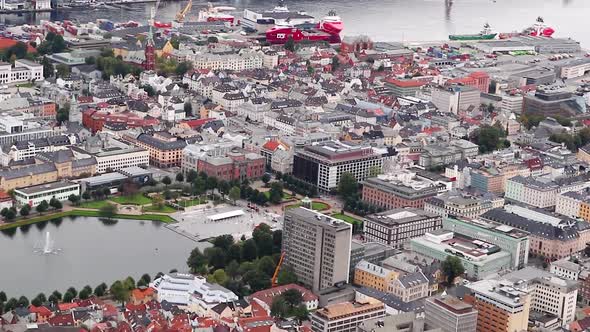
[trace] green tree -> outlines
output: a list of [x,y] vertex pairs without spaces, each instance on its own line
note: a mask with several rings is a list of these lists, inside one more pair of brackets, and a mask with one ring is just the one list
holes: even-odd
[[[188,117],[192,117],[193,115],[192,104],[189,102],[185,102],[184,106],[185,116]],[[188,182],[192,182],[194,179],[192,180],[187,180]],[[196,173],[194,170],[190,170],[192,171]]]
[[271,178],[270,174],[266,173],[262,176],[261,180],[263,181],[263,182],[265,186],[268,186],[269,181],[270,183]]
[[190,271],[194,273],[202,267],[206,266],[207,262],[207,258],[205,256],[197,246],[196,248],[192,250],[187,262],[188,267],[192,270]]
[[37,205],[36,210],[41,214],[46,211],[48,210],[49,205],[47,201],[45,200],[43,200],[43,201],[38,204],[40,205]]
[[13,209],[9,209],[6,214],[5,217],[5,218],[7,221],[11,221],[16,218],[16,213]]
[[21,296],[18,301],[18,306],[21,307],[28,307],[30,303],[27,297],[23,296]]
[[63,206],[61,202],[57,199],[54,197],[50,199],[49,205],[52,207],[57,210],[57,209],[61,209]]
[[338,192],[345,200],[357,194],[358,188],[358,184],[356,179],[352,173],[348,172],[344,172],[340,177],[340,181],[338,185]]
[[187,182],[193,183],[197,178],[198,177],[198,173],[194,170],[191,169],[187,174]]
[[117,206],[113,204],[107,203],[99,209],[99,215],[106,218],[113,218],[117,213]]
[[176,75],[182,76],[189,71],[192,70],[192,63],[187,61],[182,61],[184,62],[180,62],[176,67],[175,71]]
[[276,266],[275,262],[271,256],[264,256],[258,260],[257,266],[259,270],[265,274],[269,277],[273,275],[276,268]]
[[271,316],[282,319],[287,317],[289,313],[289,307],[287,303],[283,297],[282,296],[278,296],[273,299],[271,306]]
[[145,273],[147,274],[143,274],[140,279],[141,280],[148,284],[151,282],[151,278],[149,274]]
[[495,150],[500,149],[504,147],[504,141],[503,137],[506,135],[505,131],[501,126],[497,125],[491,126],[485,124],[471,134],[470,139],[471,141],[479,146],[479,152],[484,153],[491,152]]
[[260,271],[256,270],[251,270],[243,275],[243,281],[248,284],[253,292],[256,292],[265,289],[270,288],[271,286],[270,278],[265,274]]
[[72,195],[69,195],[68,199],[72,204],[73,205],[78,205],[80,201],[80,196],[74,194],[70,194]]
[[247,239],[242,245],[241,256],[243,260],[247,261],[251,261],[255,260],[258,256],[258,251],[256,243],[253,239]]
[[237,201],[241,196],[241,191],[239,187],[235,186],[231,188],[229,192],[229,197],[232,201],[234,205],[235,205]]
[[136,288],[136,283],[134,279],[130,276],[128,276],[123,282],[123,286],[127,288],[128,290],[132,290]]
[[23,216],[28,216],[30,214],[31,208],[28,204],[25,204],[20,210],[20,215]]
[[130,290],[126,287],[124,286],[123,282],[122,282],[118,280],[114,282],[111,286],[109,290],[114,299],[119,302],[123,304],[129,299]]
[[225,267],[225,263],[227,258],[225,252],[222,248],[213,247],[205,249],[204,253],[207,258],[209,266],[210,265],[215,270],[219,269],[223,269]]
[[4,305],[4,311],[7,312],[11,311],[17,308],[18,306],[18,300],[15,298],[10,298]]
[[51,62],[47,57],[43,57],[42,61],[41,59],[41,63],[43,66],[43,72],[44,78],[48,78],[53,76],[54,72],[54,66]]
[[234,260],[238,262],[241,262],[242,260],[242,255],[241,257],[242,250],[241,245],[237,243],[235,243],[229,247],[228,254],[228,260]]
[[69,287],[67,290],[67,292],[71,292],[70,293],[74,295],[72,296],[76,297],[78,294],[77,290],[73,287]]
[[447,256],[447,258],[443,261],[441,266],[443,274],[445,277],[447,285],[452,285],[455,279],[463,274],[465,270],[460,259],[455,256]]
[[162,180],[162,183],[166,185],[164,186],[167,186],[171,184],[172,182],[171,178],[169,176],[165,176]]
[[225,285],[229,279],[226,273],[223,269],[218,269],[214,271],[214,273],[209,276],[208,280],[211,282],[216,283],[220,285]]
[[56,291],[53,291],[51,295],[58,299],[58,300],[62,300],[63,296],[62,295],[59,291],[55,290]]
[[218,38],[214,36],[211,36],[207,38],[207,42],[210,43],[218,43]]
[[61,78],[66,77],[70,74],[70,67],[64,64],[58,64],[55,68],[57,72],[57,77]]
[[213,245],[218,248],[220,248],[225,251],[229,250],[230,247],[234,244],[234,240],[232,235],[227,234],[225,235],[221,235],[216,237],[213,241]]
[[238,262],[236,260],[232,260],[227,264],[225,268],[225,272],[227,273],[228,277],[233,279],[239,276],[239,270],[240,266]]
[[308,317],[309,313],[305,304],[300,304],[300,305],[292,309],[292,316],[293,316],[300,321],[303,321],[308,319]]
[[280,285],[285,285],[295,283],[298,281],[293,269],[289,266],[282,265],[277,278],[277,284]]
[[292,308],[299,306],[302,303],[303,299],[301,292],[296,289],[288,289],[281,295],[285,300],[288,305]]
[[5,292],[4,291],[0,291],[0,302],[6,302],[7,300],[7,296]]
[[269,194],[269,201],[273,204],[278,204],[282,201],[283,197],[283,185],[279,182],[273,182],[270,189]]
[[184,180],[184,176],[182,172],[179,172],[178,175],[177,173],[175,178],[177,182],[183,182]]
[[85,200],[89,200],[91,199],[91,195],[89,191],[85,191],[82,195],[82,198]]
[[92,293],[92,289],[89,287],[91,286],[86,286],[81,290],[79,294],[79,298],[83,300],[86,299],[88,299]]
[[105,283],[101,283],[95,288],[93,292],[95,296],[100,297],[104,296],[106,292],[108,287]]
[[340,62],[338,57],[336,56],[335,55],[332,59],[331,63],[331,67],[332,71],[333,72],[338,70],[340,66]]

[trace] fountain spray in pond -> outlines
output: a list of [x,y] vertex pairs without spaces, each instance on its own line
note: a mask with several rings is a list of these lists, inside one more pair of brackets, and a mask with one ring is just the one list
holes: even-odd
[[48,230],[45,235],[45,239],[42,247],[40,246],[36,246],[35,251],[45,255],[52,254],[56,254],[60,251],[62,250],[58,249],[54,249],[54,242],[51,238],[50,233]]

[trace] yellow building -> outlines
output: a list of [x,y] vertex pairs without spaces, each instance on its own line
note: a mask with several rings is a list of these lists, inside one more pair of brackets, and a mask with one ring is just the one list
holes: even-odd
[[383,292],[387,292],[390,284],[399,277],[399,273],[369,262],[364,260],[363,260],[356,265],[354,275],[354,282],[356,285],[370,287]]
[[590,163],[590,144],[587,144],[579,149],[576,156],[578,160]]
[[579,216],[581,218],[587,221],[590,221],[590,203],[586,201],[581,201],[580,205]]

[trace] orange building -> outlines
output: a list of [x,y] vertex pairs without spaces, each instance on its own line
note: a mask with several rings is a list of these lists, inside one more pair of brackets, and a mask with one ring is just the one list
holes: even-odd
[[364,286],[376,289],[383,292],[387,292],[391,282],[398,278],[399,273],[377,265],[364,260],[361,260],[356,266],[354,272],[354,283],[360,286]]
[[130,139],[136,145],[149,151],[150,159],[150,164],[160,168],[167,168],[181,165],[182,153],[187,144],[184,140],[180,140],[166,132],[157,132],[152,135],[146,134],[141,134],[135,139]]

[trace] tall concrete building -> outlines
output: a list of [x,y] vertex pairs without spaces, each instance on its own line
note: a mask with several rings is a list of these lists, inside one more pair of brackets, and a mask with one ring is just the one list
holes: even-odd
[[346,283],[349,279],[349,273],[352,233],[352,225],[342,221],[306,208],[294,208],[286,211],[284,219],[283,236],[283,250],[285,254],[284,265],[292,267],[300,282],[309,287],[315,292],[331,287],[339,283]]
[[476,332],[478,312],[470,304],[466,303],[455,297],[446,295],[439,295],[425,300],[424,305],[426,325],[430,327],[438,327],[444,332]]
[[527,284],[520,281],[514,282],[506,280],[499,281],[490,279],[477,282],[468,285],[473,294],[465,297],[465,301],[474,305],[478,312],[477,332],[495,332],[518,331],[526,331],[527,327],[531,304],[530,290],[528,289]]

